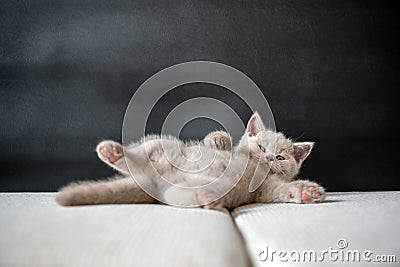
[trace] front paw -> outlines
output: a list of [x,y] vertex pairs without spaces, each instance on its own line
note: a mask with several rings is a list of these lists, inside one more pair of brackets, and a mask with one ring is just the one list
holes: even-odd
[[210,133],[206,136],[204,140],[204,144],[213,148],[223,150],[231,150],[232,146],[232,143],[231,138],[229,134],[223,131],[216,131],[211,133]]
[[316,183],[304,180],[298,180],[300,181],[295,181],[289,184],[288,193],[287,191],[288,197],[288,201],[296,203],[319,203],[324,200],[326,195],[323,187]]

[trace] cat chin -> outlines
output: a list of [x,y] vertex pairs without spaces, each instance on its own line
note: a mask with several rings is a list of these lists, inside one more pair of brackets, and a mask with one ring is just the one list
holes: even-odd
[[269,164],[271,163],[266,162],[262,162],[258,164],[263,167],[265,167],[268,171],[268,173],[273,174],[274,174],[277,172],[272,169],[272,165]]
[[259,164],[263,166],[268,166],[268,168],[272,169],[273,163],[269,162],[262,162],[262,160]]

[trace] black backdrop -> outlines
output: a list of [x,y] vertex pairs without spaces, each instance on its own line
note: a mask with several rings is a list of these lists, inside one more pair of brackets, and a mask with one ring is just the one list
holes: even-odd
[[[6,1],[0,3],[0,124],[0,191],[51,191],[72,180],[102,178],[113,172],[97,159],[94,150],[96,143],[106,138],[121,140],[121,130],[124,111],[136,88],[151,75],[164,68],[178,63],[195,60],[209,60],[228,64],[248,74],[264,92],[274,113],[278,129],[299,140],[313,140],[317,142],[315,149],[304,165],[301,177],[319,181],[330,190],[400,190],[397,158],[400,150],[398,138],[399,60],[399,12],[392,1],[197,1],[106,1],[102,0],[78,1]],[[152,114],[152,127],[157,128],[165,113],[182,99],[199,95],[213,96],[235,107],[244,120],[251,113],[240,100],[220,88],[202,84],[191,84],[184,90],[167,95]],[[217,124],[195,121],[182,133],[185,138],[200,138]]]

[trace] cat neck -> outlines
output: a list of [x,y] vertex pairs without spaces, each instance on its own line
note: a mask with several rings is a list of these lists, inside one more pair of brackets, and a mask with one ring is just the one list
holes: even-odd
[[244,134],[241,138],[239,142],[234,148],[235,155],[236,154],[249,154],[250,152],[249,146],[248,143],[248,138],[247,134]]

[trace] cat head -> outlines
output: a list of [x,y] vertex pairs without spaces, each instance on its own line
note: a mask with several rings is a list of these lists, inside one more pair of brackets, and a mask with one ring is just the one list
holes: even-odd
[[310,154],[314,144],[313,142],[294,142],[282,133],[267,130],[258,113],[256,111],[252,116],[248,122],[245,135],[244,135],[251,158],[258,160],[259,164],[269,166],[271,172],[279,175],[284,179],[290,180],[297,175],[303,162]]

